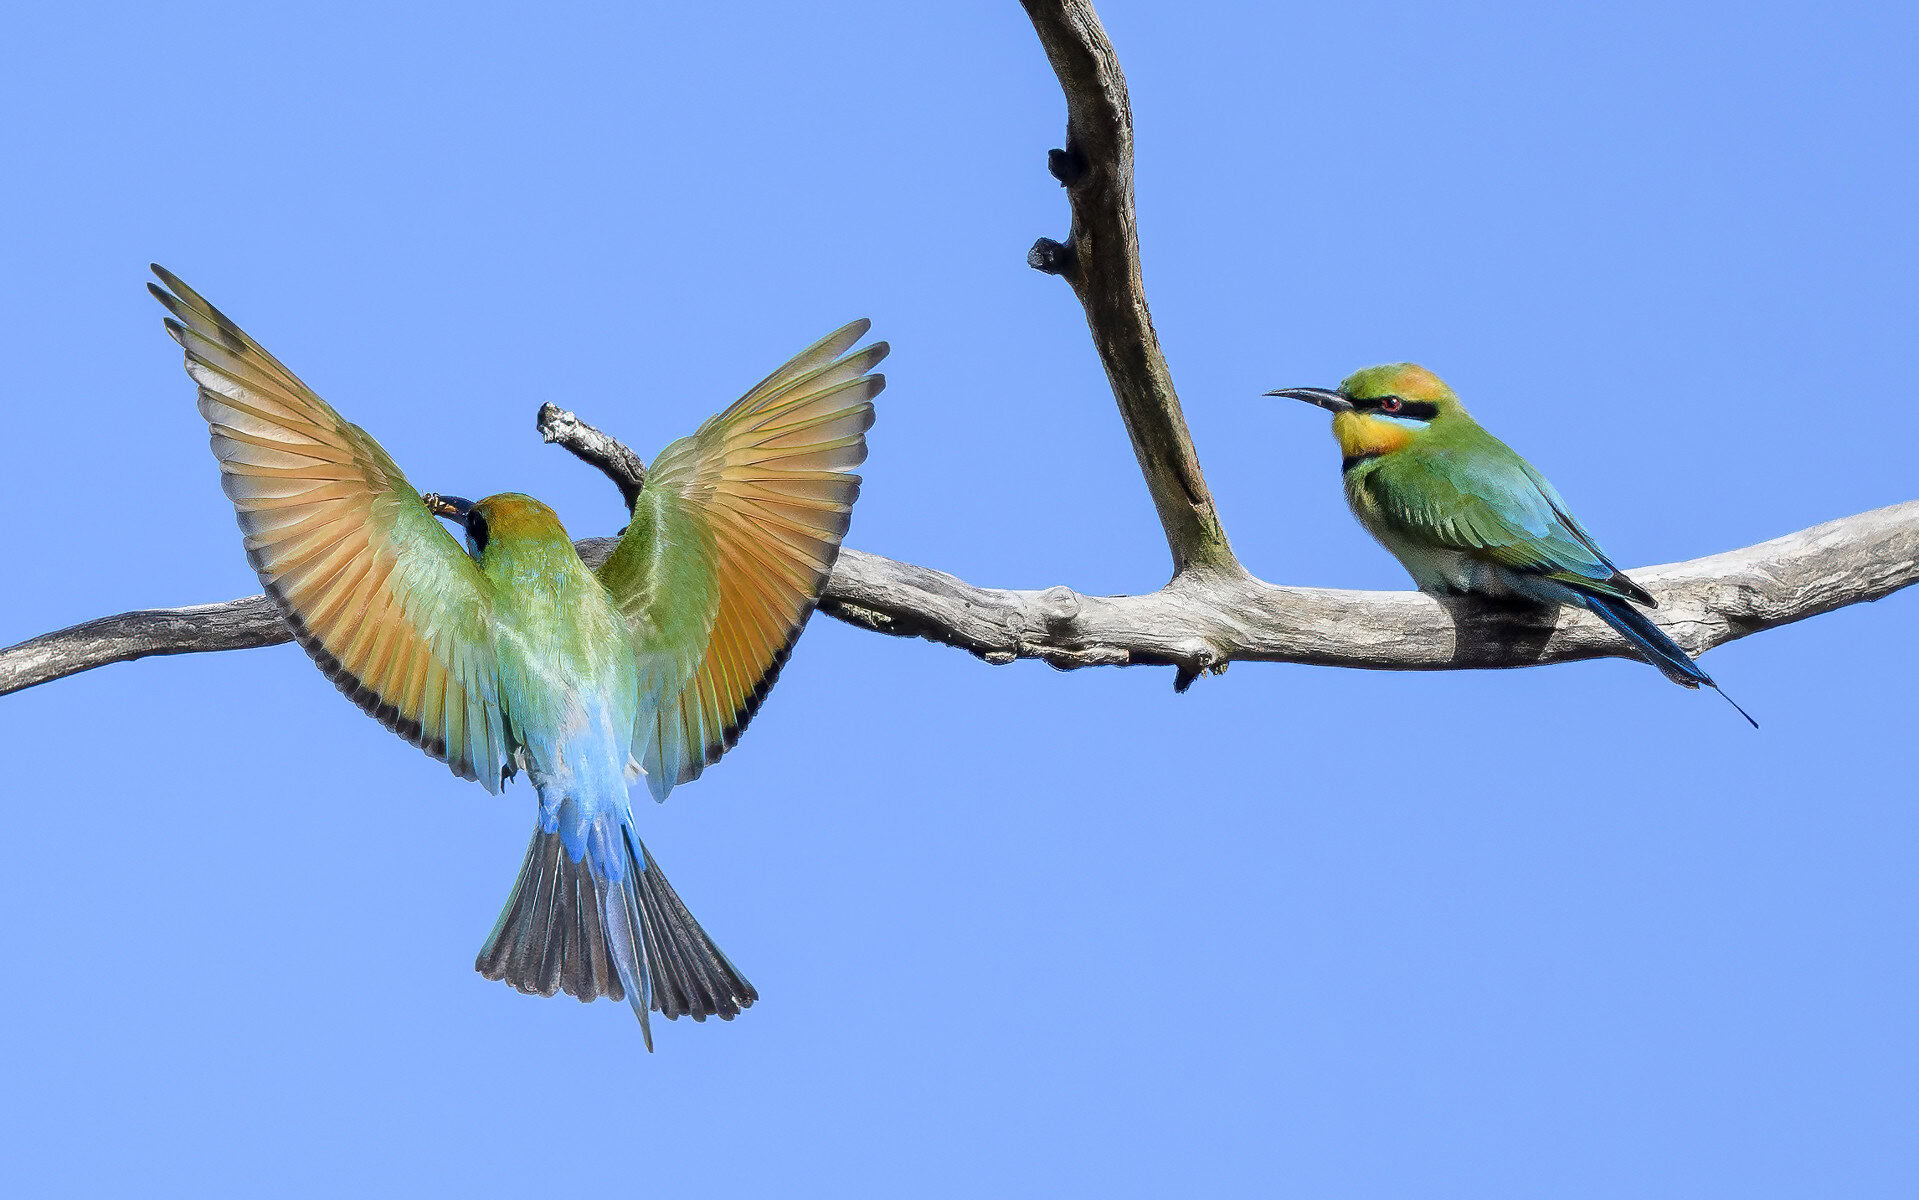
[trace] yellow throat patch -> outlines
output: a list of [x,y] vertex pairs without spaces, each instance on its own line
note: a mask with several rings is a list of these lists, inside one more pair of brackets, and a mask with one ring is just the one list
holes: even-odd
[[1389,454],[1407,446],[1418,434],[1406,426],[1365,413],[1348,411],[1335,414],[1333,421],[1333,431],[1345,460]]

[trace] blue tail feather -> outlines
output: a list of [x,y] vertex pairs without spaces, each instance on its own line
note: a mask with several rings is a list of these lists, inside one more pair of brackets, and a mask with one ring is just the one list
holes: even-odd
[[1709,687],[1716,691],[1756,729],[1759,724],[1735,701],[1675,642],[1628,600],[1578,591],[1578,602],[1603,620],[1637,649],[1670,680],[1687,688]]
[[1688,654],[1650,619],[1628,602],[1600,595],[1582,594],[1584,606],[1598,616],[1638,649],[1672,681],[1688,688],[1716,685]]

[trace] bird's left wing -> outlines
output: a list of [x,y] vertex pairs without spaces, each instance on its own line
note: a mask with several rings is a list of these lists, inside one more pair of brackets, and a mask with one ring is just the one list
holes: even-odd
[[1619,571],[1579,523],[1566,510],[1555,489],[1517,453],[1487,435],[1487,445],[1420,455],[1394,454],[1365,481],[1379,513],[1386,522],[1418,540],[1462,552],[1520,572],[1537,575],[1607,595],[1651,605],[1653,598]]
[[249,561],[298,640],[337,687],[369,714],[461,775],[498,792],[508,752],[490,637],[491,594],[487,579],[428,509],[394,462],[371,437],[344,419],[227,317],[173,275],[155,266],[166,288],[148,287],[172,315],[166,329],[186,352],[186,370],[199,385],[199,410],[207,420],[225,491],[235,506]]
[[648,469],[626,533],[598,572],[630,623],[641,667],[641,704],[632,747],[656,799],[699,774],[733,745],[774,681],[827,581],[861,483],[852,471],[866,456],[865,436],[885,377],[871,373],[889,350],[883,341],[851,352],[870,324],[863,320],[844,326],[799,354],[690,436],[668,446]]

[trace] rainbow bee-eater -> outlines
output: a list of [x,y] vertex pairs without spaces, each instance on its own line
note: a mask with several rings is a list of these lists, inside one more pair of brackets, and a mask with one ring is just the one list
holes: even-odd
[[[765,697],[820,596],[848,526],[881,377],[884,342],[852,350],[870,326],[857,320],[809,347],[652,462],[617,547],[597,570],[585,566],[553,510],[529,496],[502,493],[476,502],[414,490],[392,459],[219,311],[158,266],[169,334],[182,346],[251,565],[300,644],[342,692],[390,729],[494,794],[523,769],[538,795],[537,823],[522,870],[476,964],[480,973],[529,993],[626,1000],[652,1048],[648,1014],[733,1017],[758,997],[685,908],[636,834],[627,787],[642,775],[656,800],[698,775],[732,746]],[[458,523],[463,547],[437,517]]]
[[[1331,411],[1333,433],[1341,449],[1345,496],[1360,524],[1401,562],[1421,590],[1442,594],[1467,594],[1584,608],[1602,619],[1672,681],[1688,688],[1719,686],[1637,606],[1656,607],[1656,598],[1618,570],[1541,473],[1472,418],[1453,391],[1433,373],[1413,363],[1397,363],[1367,368],[1348,376],[1336,390],[1291,387],[1266,394],[1309,402]],[[1750,723],[1753,719],[1727,697]]]

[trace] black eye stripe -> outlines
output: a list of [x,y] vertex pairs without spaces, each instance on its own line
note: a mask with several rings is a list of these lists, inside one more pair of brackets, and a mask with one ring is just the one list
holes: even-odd
[[1410,400],[1397,396],[1383,396],[1355,399],[1353,403],[1356,409],[1362,411],[1383,411],[1386,400],[1398,401],[1399,406],[1385,415],[1429,421],[1438,415],[1438,406],[1428,402]]
[[466,532],[473,550],[476,554],[484,551],[489,537],[489,529],[484,515],[476,509],[469,512],[465,521]]

